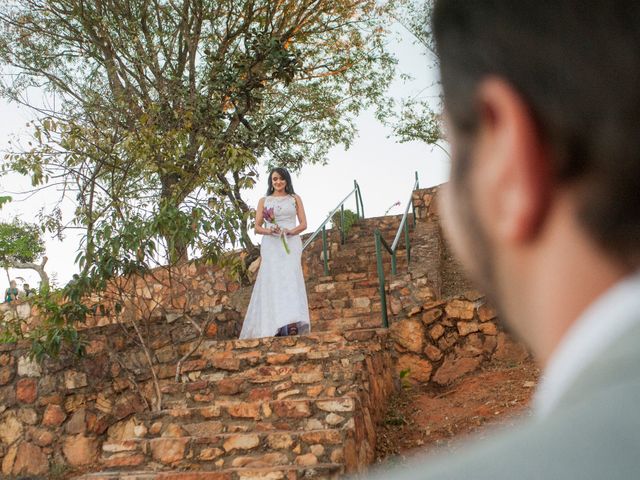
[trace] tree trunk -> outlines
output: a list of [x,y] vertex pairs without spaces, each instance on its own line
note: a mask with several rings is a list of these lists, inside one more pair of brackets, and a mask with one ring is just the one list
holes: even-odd
[[[180,193],[175,192],[179,189],[182,178],[179,174],[174,173],[165,175],[160,177],[162,187],[160,197],[160,204],[172,204],[177,208],[187,195],[184,192]],[[172,265],[185,263],[189,261],[188,250],[186,243],[182,239],[174,237],[166,233],[160,233],[164,238],[167,245],[167,261]]]
[[[22,269],[28,269],[35,270],[39,274],[41,281],[40,289],[44,289],[49,287],[49,277],[44,268],[49,258],[45,256],[42,261],[39,265],[35,263],[27,262],[16,262],[9,265],[11,268]],[[7,274],[8,276],[8,269]]]

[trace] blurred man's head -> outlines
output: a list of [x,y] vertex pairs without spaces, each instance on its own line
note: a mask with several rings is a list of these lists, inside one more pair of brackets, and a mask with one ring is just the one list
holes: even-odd
[[530,342],[537,325],[527,324],[524,318],[536,306],[527,298],[545,291],[540,284],[558,282],[546,271],[555,268],[568,284],[584,280],[583,273],[600,277],[589,285],[576,287],[593,294],[640,265],[640,63],[640,2],[600,0],[591,2],[578,1],[436,0],[433,22],[453,155],[451,181],[443,200],[445,225],[455,250],[480,287],[492,295],[511,319],[511,325]]

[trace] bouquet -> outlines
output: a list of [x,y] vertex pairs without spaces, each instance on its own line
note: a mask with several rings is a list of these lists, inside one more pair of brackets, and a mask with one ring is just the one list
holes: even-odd
[[[275,213],[273,208],[265,208],[263,211],[263,217],[266,222],[280,228],[277,224],[276,221]],[[281,229],[280,237],[283,244],[285,250],[287,254],[290,254],[290,250],[284,233]]]

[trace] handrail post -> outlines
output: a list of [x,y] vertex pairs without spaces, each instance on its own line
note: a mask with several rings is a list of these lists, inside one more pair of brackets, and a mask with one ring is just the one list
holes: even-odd
[[410,261],[410,244],[409,229],[408,224],[406,221],[404,227],[405,238],[407,257],[407,263],[411,262]]
[[357,197],[359,197],[360,206],[360,210],[363,220],[365,217],[364,208],[361,191],[359,185],[357,185]]
[[345,243],[345,239],[344,224],[345,226],[344,219],[344,204],[341,205],[340,220],[340,226],[341,244],[344,245]]
[[[412,196],[411,204],[412,204],[413,224],[414,228],[416,225],[416,220],[415,205]],[[419,178],[418,171],[415,171],[415,186],[414,191],[419,189]]]
[[323,250],[323,256],[324,272],[325,276],[329,275],[328,261],[327,248],[327,241],[326,226],[323,226],[322,230]]
[[354,180],[354,187],[356,191],[355,199],[356,201],[356,208],[357,218],[359,219],[361,218],[360,213],[360,208],[358,190],[358,185],[356,180]]
[[391,260],[392,274],[395,275],[397,274],[397,263],[396,250],[394,250],[391,255]]
[[412,203],[412,208],[413,224],[414,228],[416,225],[416,215],[415,204],[412,198],[411,205]]
[[375,246],[376,254],[377,270],[379,281],[379,291],[381,302],[382,320],[384,328],[388,328],[387,306],[386,302],[385,281],[383,265],[382,259],[380,231],[377,228],[375,231]]

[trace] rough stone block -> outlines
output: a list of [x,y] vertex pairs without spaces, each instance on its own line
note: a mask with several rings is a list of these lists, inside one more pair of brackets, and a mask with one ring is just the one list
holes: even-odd
[[312,453],[302,455],[298,456],[295,460],[295,464],[297,465],[306,466],[313,466],[318,464],[318,458]]
[[259,436],[254,434],[248,434],[244,435],[240,434],[241,435],[232,435],[224,442],[223,447],[226,452],[229,452],[235,450],[251,450],[259,446],[260,442]]
[[186,448],[189,440],[185,438],[162,438],[160,439],[155,439],[150,441],[150,445],[151,453],[154,459],[166,465],[170,465],[184,459]]
[[328,412],[349,412],[354,411],[355,407],[355,402],[353,398],[335,398],[337,399],[325,400],[319,400],[315,403],[319,409]]
[[392,339],[403,348],[412,352],[419,353],[422,351],[424,343],[424,332],[422,324],[420,321],[411,319],[397,321],[390,328]]
[[40,377],[42,374],[42,370],[38,362],[34,359],[29,358],[26,354],[18,358],[18,375],[22,377]]
[[56,438],[52,432],[48,430],[41,428],[30,428],[27,435],[28,439],[37,445],[41,447],[45,447],[49,446],[53,443]]
[[0,386],[9,384],[15,377],[16,370],[14,366],[8,365],[10,366],[4,366],[0,367]]
[[268,435],[267,439],[267,443],[270,448],[278,450],[282,449],[286,450],[290,448],[293,443],[293,440],[290,434],[282,433],[276,433]]
[[244,383],[242,379],[234,378],[225,378],[216,383],[218,391],[221,395],[235,395],[243,391],[244,387]]
[[478,308],[478,316],[481,322],[484,322],[495,319],[497,317],[497,313],[495,309],[485,303]]
[[98,455],[98,441],[94,438],[89,438],[82,435],[78,435],[65,438],[63,445],[63,452],[70,465],[76,467],[90,465],[95,461]]
[[65,386],[68,390],[72,390],[77,389],[88,386],[87,377],[85,373],[71,370],[64,371]]
[[429,344],[425,347],[424,352],[424,354],[432,361],[436,362],[440,360],[441,359],[443,355],[441,351],[434,345],[433,344]]
[[49,472],[49,464],[47,456],[44,453],[41,448],[33,444],[24,442],[19,445],[17,449],[11,472],[14,475],[43,475]]
[[409,372],[407,377],[411,382],[425,383],[429,381],[431,377],[432,369],[433,368],[430,362],[414,354],[406,354],[399,357],[397,362],[396,369],[398,374],[403,371]]
[[260,415],[260,403],[240,403],[238,404],[232,404],[227,406],[227,411],[229,415],[235,418],[245,418],[258,419]]
[[51,404],[46,407],[44,414],[43,413],[42,425],[49,427],[56,427],[62,425],[66,418],[66,414],[60,405]]
[[125,452],[112,455],[107,458],[102,459],[101,463],[107,468],[128,467],[136,467],[141,465],[145,462],[146,458],[144,455],[138,452]]
[[429,334],[433,340],[437,340],[445,333],[445,329],[442,325],[438,324],[435,325],[435,326],[430,329]]
[[301,436],[302,441],[308,444],[338,445],[343,442],[343,438],[341,432],[338,430],[316,430],[303,433]]
[[475,332],[479,332],[480,328],[479,324],[475,322],[459,322],[458,321],[457,326],[458,331],[461,336],[465,336]]
[[32,378],[22,378],[17,382],[16,387],[16,397],[19,402],[30,404],[34,403],[37,397],[37,381]]
[[470,320],[474,318],[475,305],[473,302],[461,300],[453,300],[444,307],[446,312],[449,317],[454,318],[465,320]]
[[0,420],[0,441],[6,445],[10,445],[23,435],[23,426],[17,418],[15,412],[9,410]]
[[285,418],[305,418],[311,416],[310,402],[306,401],[282,400],[280,401],[275,401],[272,406],[274,412],[278,417]]
[[433,376],[433,380],[440,385],[446,385],[459,378],[477,369],[482,361],[482,357],[463,357],[461,358],[455,355],[447,355],[443,363]]

